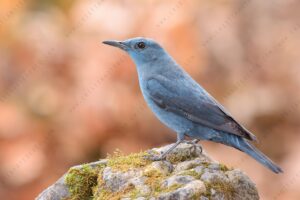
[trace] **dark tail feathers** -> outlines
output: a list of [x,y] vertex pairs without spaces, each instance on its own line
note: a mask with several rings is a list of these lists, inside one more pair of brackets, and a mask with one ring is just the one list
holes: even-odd
[[226,133],[226,140],[224,141],[225,138],[222,139],[222,141],[216,141],[233,147],[238,149],[246,153],[262,164],[271,170],[275,173],[282,173],[283,171],[280,167],[275,164],[274,162],[261,152],[252,145],[245,139],[235,135]]

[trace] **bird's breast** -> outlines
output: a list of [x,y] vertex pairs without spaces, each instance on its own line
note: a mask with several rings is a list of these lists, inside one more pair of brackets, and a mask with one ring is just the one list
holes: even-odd
[[152,111],[159,120],[167,126],[176,132],[181,132],[179,133],[186,132],[192,128],[193,127],[193,123],[190,121],[167,110],[160,107],[153,101],[150,95],[147,90],[146,85],[144,82],[139,84],[144,98],[147,104]]

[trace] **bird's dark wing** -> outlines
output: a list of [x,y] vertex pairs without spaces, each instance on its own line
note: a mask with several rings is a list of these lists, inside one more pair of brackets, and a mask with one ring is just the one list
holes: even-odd
[[[225,111],[223,107],[219,104],[211,97],[206,94],[202,93],[201,95],[200,91],[192,87],[188,84],[184,84],[184,82],[180,85],[175,81],[171,81],[162,76],[150,76],[147,81],[147,92],[150,97],[159,107],[168,111],[186,118],[193,122],[213,129],[222,131],[240,136],[245,138],[249,140],[256,140],[256,137],[237,122]],[[177,89],[178,86],[181,89]]]

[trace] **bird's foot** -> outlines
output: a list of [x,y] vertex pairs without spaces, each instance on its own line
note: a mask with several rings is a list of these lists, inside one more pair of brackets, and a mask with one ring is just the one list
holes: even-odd
[[194,139],[192,140],[184,140],[185,143],[190,144],[197,145],[200,140],[198,139]]
[[201,140],[197,139],[192,139],[194,140],[185,140],[184,143],[189,144],[191,144],[193,147],[195,151],[197,148],[200,149],[200,153],[204,152],[203,151],[203,149],[201,145],[197,143]]

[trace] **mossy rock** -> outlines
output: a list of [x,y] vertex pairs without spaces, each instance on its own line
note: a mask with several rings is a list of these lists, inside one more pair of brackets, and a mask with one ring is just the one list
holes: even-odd
[[111,200],[150,199],[152,200],[157,199],[163,200],[172,199],[210,199],[214,200],[221,199],[248,199],[255,200],[259,199],[256,187],[246,175],[240,171],[218,163],[209,158],[205,152],[201,152],[198,148],[190,144],[180,144],[168,157],[166,161],[150,161],[149,156],[160,154],[171,146],[166,146],[148,151],[126,155],[122,154],[119,150],[112,155],[108,155],[107,159],[92,163],[74,167],[65,174],[63,178],[43,192],[37,199],[42,200],[48,199],[53,200],[67,199],[70,200]]

